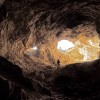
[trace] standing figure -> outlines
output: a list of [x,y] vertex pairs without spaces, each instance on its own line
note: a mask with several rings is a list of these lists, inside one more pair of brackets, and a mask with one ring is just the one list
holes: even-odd
[[60,60],[58,58],[57,62],[58,68],[60,65]]

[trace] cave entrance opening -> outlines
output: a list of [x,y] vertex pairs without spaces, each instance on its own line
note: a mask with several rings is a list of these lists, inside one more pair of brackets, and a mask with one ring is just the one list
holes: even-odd
[[71,42],[67,40],[60,40],[59,42],[58,40],[57,48],[60,52],[64,52],[71,48],[73,48],[75,46],[74,43]]

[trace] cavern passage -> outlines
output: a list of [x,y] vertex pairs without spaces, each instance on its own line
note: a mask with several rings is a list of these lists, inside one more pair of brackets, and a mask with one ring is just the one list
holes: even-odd
[[0,0],[0,100],[100,100],[100,41],[100,0]]

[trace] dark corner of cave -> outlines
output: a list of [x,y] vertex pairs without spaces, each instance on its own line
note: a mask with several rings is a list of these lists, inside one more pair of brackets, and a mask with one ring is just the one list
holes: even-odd
[[100,0],[0,0],[0,100],[100,100]]

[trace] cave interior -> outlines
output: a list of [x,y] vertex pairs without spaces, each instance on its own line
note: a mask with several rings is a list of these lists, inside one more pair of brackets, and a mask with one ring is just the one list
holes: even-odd
[[0,100],[100,100],[100,0],[0,0]]

